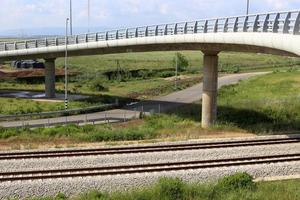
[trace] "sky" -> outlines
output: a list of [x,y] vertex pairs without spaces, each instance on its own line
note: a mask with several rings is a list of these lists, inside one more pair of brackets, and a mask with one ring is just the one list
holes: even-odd
[[[99,28],[107,29],[116,28],[165,23],[183,21],[190,21],[207,18],[226,16],[232,16],[245,14],[246,10],[246,0],[90,0],[91,6],[91,13],[90,24],[91,30]],[[47,30],[50,28],[54,28],[63,32],[66,18],[69,14],[69,0],[0,0],[0,33],[7,33],[11,30],[18,32],[23,33],[31,29],[40,30]],[[272,11],[297,10],[300,8],[300,0],[250,0],[250,13],[259,13]],[[80,32],[87,32],[88,28],[88,19],[87,4],[88,0],[73,0],[73,27]]]

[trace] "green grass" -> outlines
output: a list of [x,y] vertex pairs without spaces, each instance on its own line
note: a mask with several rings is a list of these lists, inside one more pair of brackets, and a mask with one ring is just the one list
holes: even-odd
[[[6,105],[0,107],[0,114],[3,115],[25,114],[32,113],[36,113],[52,111],[64,110],[65,107],[64,102],[40,102],[32,100],[21,99],[9,98],[0,98],[0,105]],[[69,109],[81,108],[92,107],[90,106],[100,105],[100,103],[97,104],[86,101],[71,101],[69,104]]]
[[[147,52],[145,53],[133,53],[115,54],[109,55],[87,56],[78,57],[70,58],[70,63],[71,69],[75,69],[91,71],[97,71],[99,70],[104,71],[118,68],[117,67],[116,60],[119,60],[121,68],[132,69],[161,69],[173,67],[173,60],[176,52]],[[220,69],[225,69],[227,68],[239,66],[242,71],[245,67],[245,70],[255,70],[258,68],[267,68],[279,66],[287,66],[300,64],[300,58],[293,58],[269,55],[258,54],[240,53],[232,53],[220,53]],[[203,64],[203,59],[202,61],[203,54],[198,51],[180,51],[189,61],[190,66],[189,69],[200,71]],[[58,59],[56,64],[59,66],[63,66],[64,60],[62,59]]]
[[[272,134],[289,132],[300,131],[300,105],[299,101],[300,97],[300,71],[293,71],[289,72],[276,72],[252,78],[242,81],[238,84],[221,87],[218,93],[218,123],[211,129],[216,130],[248,131],[246,132],[261,134]],[[200,122],[201,105],[199,101],[197,104],[183,106],[182,108],[177,109],[177,115],[182,118],[189,119],[195,122]]]
[[139,125],[135,125],[131,126],[125,128],[111,125],[95,125],[97,126],[90,125],[80,126],[74,125],[60,126],[51,128],[47,128],[27,129],[28,128],[21,129],[13,128],[9,129],[5,128],[0,128],[0,139],[6,139],[18,141],[25,141],[28,143],[52,141],[58,140],[71,141],[76,143],[85,142],[95,142],[112,141],[145,140],[158,138],[162,135],[160,131],[163,129],[168,129],[172,128],[177,129],[183,126],[186,126],[189,122],[175,116],[159,115],[153,115],[153,116],[145,118],[145,121]]
[[300,102],[299,104],[300,96],[300,71],[294,71],[290,72],[273,73],[243,81],[237,85],[226,86],[221,89],[218,96],[219,115],[218,117],[220,122],[230,123],[234,126],[248,130],[252,132],[263,133],[278,131],[300,130]]
[[[120,68],[126,71],[133,69],[145,69],[149,70],[164,69],[170,72],[170,68],[174,68],[173,63],[175,52],[148,52],[146,53],[131,53],[107,55],[86,56],[70,58],[70,70],[77,71],[81,74],[70,79],[69,88],[69,92],[79,94],[102,96],[101,95],[124,98],[148,99],[155,96],[164,95],[174,91],[173,82],[159,77],[159,73],[152,77],[128,78],[122,81],[108,80],[103,76],[103,72],[109,70],[117,70],[116,59],[120,64]],[[300,59],[294,58],[266,55],[258,54],[236,53],[220,53],[220,71],[225,72],[241,72],[246,71],[269,70],[280,68],[287,68],[300,64]],[[180,87],[182,89],[197,83],[200,81],[202,61],[202,53],[198,51],[183,51],[182,53],[189,61],[190,65],[183,74],[196,78],[193,80],[183,81]],[[0,89],[19,90],[44,91],[44,83],[37,83],[33,84],[22,81],[0,81]],[[53,104],[48,104],[40,107],[35,103],[30,103],[28,100],[26,103],[30,104],[16,113],[26,113],[43,109],[40,111],[50,111],[57,110],[57,105]],[[14,108],[10,110],[4,109],[0,114],[12,113],[20,107],[13,104],[8,108]],[[64,89],[64,84],[61,80],[57,82],[57,92],[63,93]],[[63,67],[63,59],[57,59],[57,67]],[[80,103],[74,102],[74,108],[83,106]],[[92,87],[96,80],[99,87]],[[11,103],[4,100],[3,98],[2,103],[5,104]],[[97,88],[104,88],[104,90],[97,90]]]
[[176,178],[169,178],[165,177],[160,179],[155,185],[146,188],[142,188],[124,192],[119,191],[111,193],[112,194],[99,191],[94,191],[78,196],[79,197],[68,198],[63,194],[59,194],[55,197],[41,198],[34,198],[31,200],[61,200],[65,199],[84,200],[121,200],[119,199],[128,200],[241,200],[239,199],[248,200],[298,200],[300,197],[300,192],[299,188],[300,184],[299,180],[268,182],[254,183],[251,176],[245,173],[238,173],[233,175],[222,178],[216,183],[202,184],[184,182],[180,179]]
[[[108,85],[108,91],[96,91],[92,90],[89,83],[81,85],[77,83],[70,83],[68,87],[69,89],[69,93],[79,93],[93,96],[86,100],[74,101],[70,101],[70,109],[77,108],[83,108],[113,101],[113,103],[117,97],[121,101],[122,99],[130,101],[135,101],[163,95],[176,91],[174,87],[174,82],[172,81],[161,78],[152,78],[152,79],[130,80],[132,81],[120,82],[115,81],[108,83],[103,83]],[[43,102],[39,102],[31,100],[6,98],[0,98],[0,105],[7,105],[0,108],[0,114],[22,114],[42,112],[62,110],[64,109],[64,103]],[[0,88],[8,90],[13,90],[17,87],[21,90],[33,90],[45,88],[43,85],[33,85],[18,83],[10,84],[6,82],[0,82]],[[179,81],[178,85],[178,89],[183,89],[191,86],[201,81],[201,77],[193,75],[188,79]],[[57,84],[56,88],[61,94],[64,90],[64,84],[61,82]]]
[[129,125],[124,127],[123,126],[107,125],[90,125],[80,126],[74,125],[60,126],[49,128],[40,128],[34,129],[22,128],[0,128],[0,140],[4,141],[5,140],[14,143],[35,144],[48,142],[51,143],[56,143],[56,141],[63,141],[67,143],[81,143],[86,142],[90,143],[95,142],[104,142],[127,141],[149,140],[163,138],[167,135],[163,133],[162,130],[180,130],[186,127],[195,126],[195,124],[189,120],[185,120],[175,116],[163,115],[154,115],[149,117],[146,117],[144,121],[141,121],[136,124]]
[[[212,131],[218,130],[245,131],[260,134],[275,134],[284,131],[300,131],[300,105],[299,101],[300,87],[300,72],[287,72],[273,73],[249,79],[234,85],[222,87],[219,92],[218,101],[218,124],[212,127]],[[77,127],[79,126],[72,126],[69,132],[69,126],[65,127],[36,129],[32,130],[26,129],[2,129],[0,132],[0,138],[5,139],[21,139],[29,138],[28,141],[49,141],[61,138],[77,142],[90,142],[113,141],[136,140],[142,140],[160,138],[174,138],[179,132],[183,135],[192,132],[196,132],[199,136],[206,131],[200,128],[200,120],[201,106],[198,104],[191,104],[175,110],[172,115],[156,115],[147,117],[143,123],[138,125],[131,125],[126,128],[107,125],[105,126],[101,125],[93,127],[89,126]]]

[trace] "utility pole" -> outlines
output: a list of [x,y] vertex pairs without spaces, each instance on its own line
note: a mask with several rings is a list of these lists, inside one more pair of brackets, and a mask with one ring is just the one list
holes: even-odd
[[250,0],[247,0],[247,8],[246,15],[249,15],[249,12]]
[[88,0],[88,34],[90,31],[90,0]]
[[176,64],[175,69],[175,90],[177,90],[177,85],[178,71],[178,53],[174,54],[176,55],[175,58],[175,66]]
[[72,13],[72,9],[73,11],[72,6],[72,0],[70,0],[70,18],[69,16],[70,22],[70,35],[73,35],[73,26]]
[[67,112],[68,108],[68,28],[69,18],[67,18],[66,21],[66,27],[65,44],[65,109]]

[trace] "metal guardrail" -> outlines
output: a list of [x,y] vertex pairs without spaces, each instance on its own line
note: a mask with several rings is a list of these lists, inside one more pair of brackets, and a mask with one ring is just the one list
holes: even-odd
[[0,115],[0,121],[5,121],[21,119],[25,119],[42,118],[50,117],[67,116],[78,114],[84,114],[89,113],[95,111],[101,111],[113,108],[119,105],[115,103],[111,104],[105,104],[100,106],[96,106],[80,109],[72,109],[65,111],[66,110],[50,112],[34,113],[25,114],[15,115]]
[[91,33],[64,37],[51,37],[43,39],[28,40],[26,41],[8,42],[0,43],[0,51],[8,51],[56,46],[62,46],[67,44],[69,45],[93,42],[115,40],[135,38],[172,35],[194,34],[203,33],[250,32],[264,32],[300,35],[300,11],[288,11],[286,12],[279,12],[230,17],[224,18],[208,19],[190,22],[184,22],[168,24],[146,26],[108,31],[106,32]]
[[[153,105],[142,105],[135,107],[129,108],[115,112],[104,111],[96,114],[90,115],[86,112],[81,114],[80,116],[76,116],[70,115],[61,116],[60,119],[54,118],[49,118],[41,119],[38,121],[33,120],[33,121],[28,120],[24,119],[17,122],[12,126],[8,126],[7,128],[31,128],[50,127],[66,125],[71,124],[80,125],[78,126],[92,124],[90,125],[103,124],[124,123],[134,119],[140,119],[150,115],[162,113],[164,111],[163,107],[160,103]],[[118,104],[112,104],[112,106],[118,106]],[[86,110],[84,109],[79,109],[75,111],[82,110]]]

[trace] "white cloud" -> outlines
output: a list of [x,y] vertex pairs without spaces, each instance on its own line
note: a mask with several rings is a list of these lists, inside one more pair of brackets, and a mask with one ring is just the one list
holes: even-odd
[[[244,14],[246,7],[246,1],[236,0],[217,0],[213,1],[203,0],[91,0],[91,26],[98,26],[114,27],[127,26],[162,23],[176,21],[193,20],[203,18]],[[7,29],[19,29],[27,27],[64,27],[64,20],[68,15],[68,4],[69,0],[0,0],[0,31]],[[296,9],[300,7],[300,0],[251,0],[251,13],[260,12],[266,12],[274,10],[283,10]],[[74,12],[73,24],[76,26],[87,26],[87,0],[73,0]]]
[[169,13],[170,12],[169,9],[169,5],[165,3],[161,3],[163,4],[159,5],[159,10],[161,14],[165,15]]

